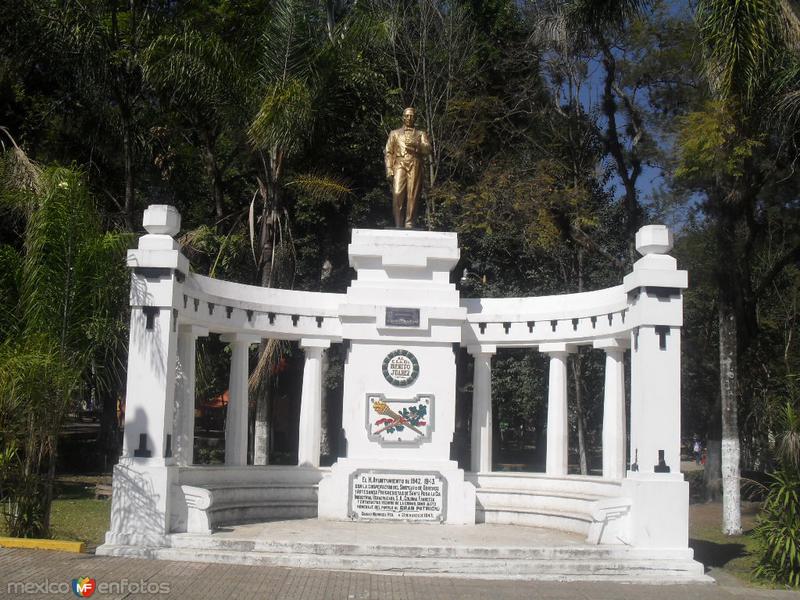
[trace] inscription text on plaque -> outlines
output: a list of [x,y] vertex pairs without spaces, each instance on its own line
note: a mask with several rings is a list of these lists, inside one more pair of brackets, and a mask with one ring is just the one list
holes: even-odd
[[430,522],[439,522],[445,520],[446,479],[437,472],[384,471],[357,470],[350,476],[350,518],[357,520],[384,520]]

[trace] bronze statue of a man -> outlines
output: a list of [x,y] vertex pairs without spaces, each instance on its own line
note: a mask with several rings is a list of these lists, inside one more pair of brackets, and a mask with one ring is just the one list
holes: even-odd
[[[423,157],[430,153],[431,145],[427,133],[414,128],[415,112],[413,108],[406,108],[403,113],[403,127],[390,132],[385,149],[386,177],[391,180],[393,203],[393,213],[396,227],[409,229],[413,228],[424,175],[424,164]],[[405,204],[405,216],[402,214]]]

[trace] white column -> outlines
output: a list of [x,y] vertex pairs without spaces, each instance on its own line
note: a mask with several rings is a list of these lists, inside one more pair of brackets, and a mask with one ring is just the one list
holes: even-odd
[[575,346],[563,343],[548,343],[539,346],[539,351],[548,354],[550,358],[548,390],[546,474],[556,476],[563,476],[567,474],[568,466],[568,440],[567,383],[567,361],[569,353],[575,351]]
[[[636,233],[636,249],[643,256],[634,263],[632,272],[625,276],[622,286],[628,297],[628,325],[632,328],[630,360],[631,377],[630,460],[638,466],[638,478],[657,477],[664,480],[667,466],[672,477],[680,479],[681,399],[681,363],[682,290],[688,287],[687,271],[677,270],[677,260],[668,254],[673,244],[673,235],[664,225],[646,225]],[[660,451],[664,451],[664,464],[657,469]]]
[[195,401],[196,361],[196,341],[198,337],[208,335],[208,329],[191,325],[183,325],[179,327],[177,357],[178,362],[176,376],[173,454],[178,465],[185,466],[193,463]]
[[625,474],[626,457],[625,452],[626,430],[624,365],[624,351],[628,344],[626,339],[606,339],[594,341],[594,348],[604,349],[606,353],[602,440],[603,477],[610,479],[622,479]]
[[[175,319],[171,308],[147,307],[132,307],[131,314],[130,339],[128,356],[127,385],[123,456],[172,463],[168,439],[172,432],[175,387],[177,338],[173,328]],[[149,318],[146,311],[150,311]]]
[[631,459],[634,460],[638,451],[637,465],[640,473],[653,473],[658,461],[659,450],[665,450],[665,464],[670,467],[671,473],[680,473],[680,435],[681,429],[680,408],[680,327],[666,327],[660,330],[653,326],[640,326],[632,333],[631,364]]
[[491,388],[491,363],[492,357],[496,352],[496,346],[491,345],[468,346],[468,352],[474,356],[474,371],[471,434],[471,469],[475,472],[492,472],[492,411]]
[[298,465],[305,466],[319,467],[320,461],[320,446],[322,402],[322,355],[324,350],[330,346],[330,340],[314,339],[302,339],[300,345],[305,350],[305,362],[303,374],[298,441]]
[[251,335],[235,334],[227,334],[220,337],[221,341],[230,342],[231,352],[231,360],[229,386],[229,398],[226,415],[225,436],[225,464],[229,466],[243,466],[247,464],[248,418],[249,345],[260,342],[260,338]]

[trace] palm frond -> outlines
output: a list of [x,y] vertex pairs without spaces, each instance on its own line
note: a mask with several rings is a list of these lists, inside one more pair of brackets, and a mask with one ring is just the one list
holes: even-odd
[[299,190],[309,197],[312,201],[320,203],[329,202],[337,202],[352,193],[352,190],[344,179],[315,173],[305,173],[294,176],[287,184],[287,187],[293,187]]
[[249,140],[255,148],[269,151],[276,147],[283,149],[289,156],[301,148],[311,133],[314,113],[314,99],[312,91],[303,80],[296,78],[291,79],[276,82],[268,87],[260,108],[248,131]]
[[6,143],[10,144],[10,148],[4,152],[0,160],[0,189],[6,189],[37,194],[41,192],[43,186],[42,169],[37,163],[30,159],[24,151],[19,147],[7,128],[0,126],[0,145],[5,151]]
[[736,96],[746,103],[752,102],[769,71],[768,67],[776,51],[776,26],[779,22],[779,12],[776,0],[700,0],[697,7],[696,16],[704,52],[706,56],[707,76],[718,96],[724,99]]
[[272,15],[262,37],[262,53],[261,57],[262,79],[265,83],[292,78],[305,78],[312,74],[312,63],[309,59],[314,53],[319,41],[313,24],[314,18],[321,19],[319,12],[319,3],[308,0],[280,0],[274,4]]
[[235,56],[218,35],[198,32],[188,29],[180,33],[160,36],[144,51],[144,74],[149,83],[162,93],[170,98],[170,102],[177,105],[191,103],[214,107],[224,106],[239,89],[237,80],[239,72]]

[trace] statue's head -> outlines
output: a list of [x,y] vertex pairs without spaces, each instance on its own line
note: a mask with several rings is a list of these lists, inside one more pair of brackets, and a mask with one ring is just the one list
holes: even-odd
[[406,127],[413,127],[415,120],[415,112],[414,108],[408,107],[403,112],[403,125]]

